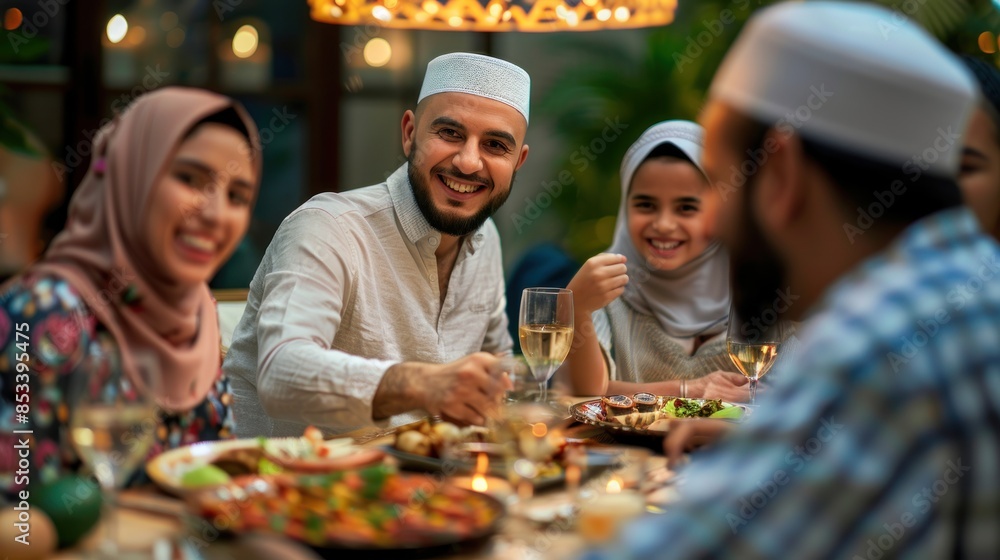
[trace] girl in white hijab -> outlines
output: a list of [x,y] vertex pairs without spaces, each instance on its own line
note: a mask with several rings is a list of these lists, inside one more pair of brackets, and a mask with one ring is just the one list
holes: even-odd
[[745,400],[744,376],[719,370],[734,370],[726,350],[725,339],[730,303],[728,255],[718,242],[709,237],[708,225],[713,216],[713,194],[701,164],[702,128],[693,122],[676,120],[659,123],[646,130],[627,152],[621,166],[622,201],[619,209],[613,243],[608,252],[589,258],[567,287],[574,293],[575,338],[562,372],[570,381],[573,394],[631,394],[643,390],[655,394]]

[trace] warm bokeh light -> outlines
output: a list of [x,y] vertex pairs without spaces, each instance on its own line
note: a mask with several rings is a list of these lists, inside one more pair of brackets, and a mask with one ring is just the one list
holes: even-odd
[[130,28],[126,36],[128,43],[134,46],[140,45],[145,41],[146,35],[146,31],[144,27],[137,25]]
[[397,4],[398,4],[398,0],[384,0],[383,5],[388,9],[392,10],[392,9],[396,8]]
[[176,48],[180,47],[183,43],[185,39],[186,35],[183,29],[179,28],[175,28],[167,33],[166,38],[166,42],[168,46],[172,48]]
[[387,64],[391,58],[392,54],[391,46],[386,39],[376,37],[367,42],[363,50],[363,55],[364,59],[369,66],[376,67],[381,67]]
[[4,17],[4,29],[11,31],[17,29],[21,24],[23,20],[23,14],[18,8],[11,8],[6,10]]
[[257,29],[251,25],[242,25],[233,36],[232,49],[235,55],[240,58],[249,58],[256,52],[259,41],[259,35]]
[[983,31],[978,38],[978,44],[981,51],[988,54],[995,54],[997,47],[997,41],[995,38],[993,33],[989,31]]
[[619,7],[614,10],[614,16],[617,21],[622,22],[629,20],[630,13],[629,9],[624,7]]
[[547,426],[543,423],[539,422],[532,425],[531,431],[533,436],[537,438],[544,437],[547,433]]
[[178,18],[177,14],[171,11],[167,11],[162,14],[160,18],[160,23],[161,29],[165,31],[169,31],[175,28],[178,24]]
[[111,43],[116,44],[120,42],[124,38],[128,31],[128,23],[124,16],[120,14],[115,14],[108,22],[106,29],[107,36]]
[[433,15],[437,13],[440,8],[440,4],[433,0],[426,0],[422,5],[423,10],[428,14]]
[[387,22],[392,19],[392,14],[386,7],[382,6],[375,6],[371,12],[372,16],[380,21]]
[[477,458],[475,472],[478,473],[486,473],[489,467],[487,454],[483,453],[478,453]]
[[610,9],[605,8],[600,10],[596,13],[596,19],[603,22],[608,21],[611,17],[612,13]]
[[613,477],[609,481],[606,488],[607,493],[620,493],[622,488],[621,489],[621,484],[617,479]]

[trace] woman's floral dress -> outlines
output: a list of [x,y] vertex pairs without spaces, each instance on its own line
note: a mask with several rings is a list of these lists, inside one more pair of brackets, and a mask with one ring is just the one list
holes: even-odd
[[[71,377],[83,371],[82,364],[87,363],[90,374],[107,375],[120,371],[118,346],[110,334],[97,321],[87,304],[70,284],[54,275],[28,275],[21,278],[0,296],[0,494],[9,494],[28,483],[48,483],[64,472],[75,470],[79,464],[70,442],[67,426],[70,412],[67,404]],[[199,441],[229,438],[231,433],[230,393],[227,380],[220,372],[219,377],[206,399],[190,411],[172,414],[161,413],[150,457],[165,450]],[[19,444],[30,440],[29,468],[22,468]],[[14,430],[31,430],[33,434],[14,434]],[[132,478],[132,484],[145,478],[140,473]]]

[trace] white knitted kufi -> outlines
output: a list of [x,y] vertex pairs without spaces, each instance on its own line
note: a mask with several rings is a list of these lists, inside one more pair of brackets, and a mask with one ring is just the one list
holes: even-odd
[[908,165],[918,161],[920,166],[942,176],[954,177],[960,162],[962,137],[977,94],[974,81],[960,61],[922,28],[887,8],[859,2],[786,2],[761,10],[751,17],[716,73],[709,96],[757,119],[817,139],[891,165]]
[[418,103],[430,95],[447,92],[456,92],[480,96],[501,102],[518,110],[528,123],[529,115],[530,77],[523,69],[509,62],[488,56],[470,53],[451,53],[437,57],[428,63],[427,69],[419,96]]

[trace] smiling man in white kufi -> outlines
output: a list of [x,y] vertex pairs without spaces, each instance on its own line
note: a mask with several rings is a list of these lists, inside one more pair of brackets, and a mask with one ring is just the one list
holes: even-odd
[[338,194],[333,192],[316,196],[287,217],[278,230],[251,284],[245,313],[237,328],[223,368],[233,384],[235,432],[242,437],[300,435],[309,424],[333,434],[374,425],[399,425],[433,413],[460,423],[482,424],[509,383],[501,373],[498,356],[510,352],[512,342],[507,330],[502,263],[498,232],[490,217],[510,195],[516,170],[525,162],[529,148],[524,142],[529,116],[530,80],[526,72],[509,62],[477,54],[451,53],[430,61],[415,110],[406,110],[401,119],[402,145],[407,161],[383,183]]

